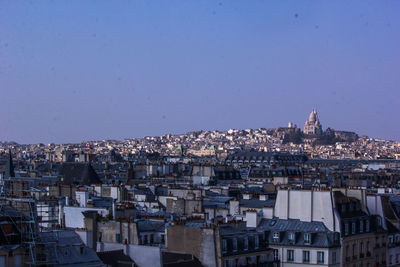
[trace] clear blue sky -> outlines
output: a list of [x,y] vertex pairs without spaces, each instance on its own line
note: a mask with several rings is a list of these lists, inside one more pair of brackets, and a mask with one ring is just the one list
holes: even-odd
[[202,129],[256,128],[285,126],[289,120],[302,127],[312,108],[317,108],[324,129],[329,126],[335,129],[353,130],[363,135],[400,140],[400,1],[367,1],[318,1],[314,0],[238,1],[154,1],[34,1],[0,0],[0,140],[16,141],[22,143],[79,142],[84,140],[115,139],[184,132]]

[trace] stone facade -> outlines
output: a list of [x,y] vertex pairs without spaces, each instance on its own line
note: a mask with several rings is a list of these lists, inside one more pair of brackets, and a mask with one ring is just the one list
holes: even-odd
[[304,125],[304,131],[303,129],[304,134],[313,135],[318,135],[322,134],[322,125],[320,124],[317,112],[315,109],[313,109],[309,116]]

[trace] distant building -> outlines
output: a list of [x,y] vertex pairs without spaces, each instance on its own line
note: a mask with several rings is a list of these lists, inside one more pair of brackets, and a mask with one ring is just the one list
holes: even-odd
[[303,129],[304,134],[317,135],[323,134],[322,133],[322,126],[319,121],[318,115],[316,109],[313,109],[309,116],[304,125],[304,131]]

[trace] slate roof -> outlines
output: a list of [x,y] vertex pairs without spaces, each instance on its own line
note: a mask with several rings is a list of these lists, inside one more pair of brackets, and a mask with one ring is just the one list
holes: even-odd
[[[299,246],[322,247],[329,247],[340,246],[339,233],[335,233],[327,229],[325,225],[321,222],[306,222],[298,220],[291,219],[287,220],[275,219],[268,220],[263,220],[257,229],[261,228],[265,231],[270,231],[268,238],[268,243],[272,244],[272,243],[285,246]],[[311,243],[307,245],[304,241],[304,236],[305,232],[311,234]],[[281,232],[279,242],[275,242],[273,238],[273,232]],[[291,232],[295,233],[295,242],[291,241],[288,237]]]
[[10,206],[2,205],[0,205],[0,217],[21,217],[25,218],[25,215],[19,211],[14,208]]
[[384,215],[387,219],[392,220],[396,220],[398,219],[396,215],[394,210],[392,208],[391,203],[394,203],[390,201],[390,197],[385,195],[382,195],[381,198],[383,210]]
[[275,204],[275,200],[273,199],[264,200],[254,199],[242,199],[239,201],[239,205],[242,207],[256,208],[273,207]]
[[229,201],[233,198],[229,197],[217,196],[210,200],[203,200],[203,208],[229,208]]
[[100,258],[102,262],[113,267],[128,267],[137,266],[131,258],[123,253],[123,250],[115,250],[111,251],[97,252],[98,257]]
[[155,195],[160,196],[168,196],[168,189],[167,187],[159,186],[155,188]]
[[170,267],[201,267],[203,266],[199,260],[197,258],[190,254],[177,253],[169,252],[162,252],[162,256],[163,266]]
[[[322,222],[306,222],[295,219],[284,220],[284,219],[275,218],[273,219],[262,219],[258,226],[255,228],[246,228],[245,223],[237,225],[235,224],[226,224],[220,226],[221,236],[227,238],[232,238],[244,235],[253,235],[257,233],[263,235],[264,241],[271,245],[284,246],[297,246],[320,247],[333,247],[340,246],[340,234],[328,230]],[[305,232],[311,234],[311,244],[304,243],[304,236]],[[289,240],[289,233],[295,233],[295,241]],[[274,239],[273,236],[275,232],[279,232],[279,240]]]
[[137,228],[139,232],[164,232],[165,228],[165,223],[160,221],[144,220],[139,220],[135,223],[137,224]]
[[93,249],[86,247],[78,235],[74,231],[66,230],[61,231],[43,232],[39,233],[39,238],[41,242],[46,243],[52,243],[56,245],[57,254],[55,254],[55,251],[51,249],[47,250],[48,259],[54,261],[54,265],[61,266],[102,266],[102,263]]
[[205,226],[205,222],[200,220],[198,221],[186,221],[185,223],[185,227],[192,228],[200,228]]
[[90,163],[63,163],[60,169],[59,173],[62,177],[62,183],[73,184],[85,185],[98,184],[102,182],[99,177],[93,168]]

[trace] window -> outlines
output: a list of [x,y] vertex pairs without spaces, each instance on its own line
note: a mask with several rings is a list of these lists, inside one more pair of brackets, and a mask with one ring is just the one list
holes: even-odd
[[363,242],[361,242],[359,248],[359,253],[362,254],[363,252]]
[[366,252],[369,253],[370,251],[370,243],[371,242],[367,241],[366,246]]
[[356,244],[353,244],[352,247],[352,254],[353,258],[356,258]]
[[342,204],[341,207],[341,209],[342,213],[346,212],[346,204]]
[[274,232],[273,235],[273,239],[278,240],[279,240],[280,236],[279,232]]
[[[148,243],[147,236],[148,235],[143,235],[143,244],[147,244]],[[118,235],[118,234],[117,233],[117,235]]]
[[356,230],[356,223],[354,222],[352,222],[352,234],[355,234]]
[[259,247],[259,237],[257,234],[254,238],[255,245],[255,249],[258,249]]
[[152,234],[150,234],[150,244],[153,244],[154,242],[154,235]]
[[227,241],[228,240],[224,239],[222,241],[222,251],[225,252],[227,251]]
[[345,223],[345,235],[348,235],[349,233],[349,227],[348,223]]
[[317,254],[317,262],[320,263],[324,263],[324,252],[320,251],[318,251]]
[[164,244],[165,242],[165,235],[163,234],[160,235],[161,241],[161,243]]
[[310,251],[303,251],[303,261],[304,263],[308,263],[310,260]]
[[293,232],[289,232],[288,234],[288,238],[290,241],[294,241],[295,239],[295,234]]
[[336,257],[336,252],[334,252],[336,251],[332,252],[332,264],[336,264],[336,263],[337,257],[336,259],[337,255]]
[[382,222],[381,217],[377,217],[376,220],[378,226],[381,226],[382,224]]
[[274,261],[278,261],[279,259],[279,251],[276,249],[274,249],[273,253],[274,257]]
[[[20,255],[15,255],[14,258],[14,265],[15,267],[19,267],[23,265],[22,262],[22,256]],[[0,266],[4,266],[6,265],[1,265],[0,263]]]
[[305,233],[304,236],[304,243],[306,244],[310,244],[311,242],[311,234],[309,233]]
[[287,250],[287,261],[294,261],[294,250]]
[[393,256],[391,254],[389,257],[389,263],[391,266],[392,262],[393,258],[392,260]]
[[232,241],[233,245],[233,251],[236,252],[237,250],[237,240],[235,237]]
[[244,250],[248,250],[249,241],[247,236],[246,238],[245,236],[244,241]]
[[362,233],[364,229],[364,224],[362,219],[360,222],[360,233]]
[[365,224],[366,228],[365,226],[366,230],[366,232],[369,232],[370,230],[370,224],[369,220],[366,220]]
[[350,203],[349,207],[349,211],[352,212],[353,210],[353,206],[354,208],[353,203]]

